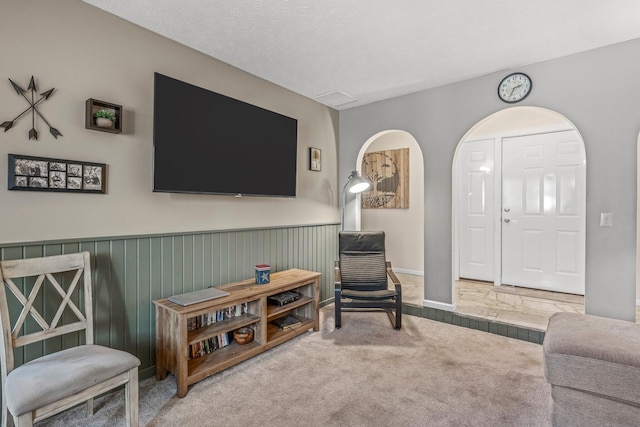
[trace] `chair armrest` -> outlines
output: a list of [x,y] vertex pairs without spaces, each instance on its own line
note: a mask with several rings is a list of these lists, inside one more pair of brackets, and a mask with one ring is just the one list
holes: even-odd
[[386,264],[386,270],[389,277],[393,283],[397,291],[401,288],[401,284],[398,278],[394,272],[393,273],[391,262],[387,261]]
[[339,261],[335,261],[334,266],[334,284],[336,288],[341,288],[341,280],[340,265]]

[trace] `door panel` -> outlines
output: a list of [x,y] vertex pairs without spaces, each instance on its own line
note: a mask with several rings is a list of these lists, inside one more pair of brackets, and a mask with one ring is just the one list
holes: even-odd
[[522,243],[520,248],[518,248],[521,253],[523,270],[530,272],[538,273],[542,271],[542,240],[543,230],[525,229],[522,232]]
[[543,202],[541,198],[543,191],[542,168],[526,168],[523,170],[524,176],[524,188],[523,197],[525,206],[524,207],[524,213],[528,215],[542,215],[542,206]]
[[457,195],[459,242],[459,273],[460,277],[469,279],[494,281],[494,257],[493,244],[495,224],[494,193],[494,139],[486,140],[465,142],[461,144],[458,155],[459,163],[457,170],[457,176],[458,188]]
[[576,130],[503,139],[503,172],[502,271],[502,283],[569,293],[584,294],[585,224],[585,199],[586,169],[584,149]]
[[578,251],[579,241],[578,242],[579,233],[566,231],[558,231],[556,237],[557,255],[557,272],[565,274],[578,274],[578,265],[575,258],[572,254],[574,254]]

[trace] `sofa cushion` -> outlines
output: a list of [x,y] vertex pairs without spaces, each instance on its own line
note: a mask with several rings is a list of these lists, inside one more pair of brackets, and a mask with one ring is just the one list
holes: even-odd
[[7,395],[7,406],[11,413],[18,416],[59,400],[125,372],[140,365],[139,359],[126,352],[97,345],[85,345],[67,349],[38,358],[16,368],[7,375],[5,388]]
[[611,397],[636,404],[640,404],[640,325],[631,322],[573,313],[556,313],[550,318],[543,345],[545,377],[550,384],[576,389]]

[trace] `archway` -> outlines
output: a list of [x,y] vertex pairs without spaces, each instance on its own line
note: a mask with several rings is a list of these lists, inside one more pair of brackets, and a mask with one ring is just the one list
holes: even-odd
[[366,152],[375,152],[409,148],[409,207],[401,209],[361,209],[360,198],[355,198],[349,208],[350,212],[356,212],[356,224],[360,230],[384,229],[386,234],[387,256],[393,262],[394,272],[408,275],[417,278],[415,282],[420,284],[413,290],[405,289],[403,284],[403,301],[420,305],[424,299],[424,287],[422,278],[424,271],[424,160],[421,148],[416,140],[410,133],[400,130],[386,130],[371,136],[361,147],[356,160],[355,169],[362,173],[362,162]]
[[[503,143],[524,140],[535,140],[536,145],[542,138],[553,139],[550,147],[562,146],[562,150],[572,145],[572,177],[560,176],[560,168],[552,165],[548,172],[532,171],[532,180],[522,175],[523,184],[516,180],[515,185],[524,189],[532,182],[544,192],[534,196],[534,200],[540,201],[539,212],[518,217],[523,222],[537,214],[541,216],[555,215],[564,208],[559,198],[565,182],[571,182],[575,190],[571,216],[576,219],[570,233],[564,232],[563,236],[570,236],[571,244],[554,251],[555,259],[550,259],[549,270],[556,269],[550,273],[542,271],[543,267],[526,265],[520,268],[533,271],[540,268],[539,280],[520,277],[522,283],[511,284],[539,289],[558,290],[563,288],[557,284],[570,275],[554,276],[559,270],[558,263],[571,260],[576,285],[568,293],[584,293],[585,231],[586,157],[583,140],[576,128],[567,118],[557,112],[537,107],[512,107],[497,112],[480,121],[468,131],[458,144],[453,164],[453,248],[454,276],[456,280],[468,275],[479,275],[475,279],[494,282],[495,286],[501,284],[511,261],[508,254],[529,252],[541,258],[550,257],[540,246],[532,249],[520,247],[516,250],[504,250],[512,225],[507,224],[515,214],[508,205],[508,193],[513,187],[513,179],[503,185],[503,169],[507,163],[506,159],[503,165]],[[481,194],[482,212],[475,212],[468,217],[487,217],[482,220],[487,227],[465,221],[464,205],[460,190],[463,184],[460,172],[465,167],[462,159],[471,155],[480,160],[485,154],[492,159],[474,174],[478,178],[476,194]],[[547,234],[552,237],[548,244],[559,245],[558,241],[553,239],[559,235],[553,228],[546,233],[543,228],[539,235]],[[552,151],[552,159],[565,157],[565,151]],[[466,240],[470,229],[475,233],[470,244]],[[467,268],[467,264],[482,267],[482,272]],[[520,235],[519,242],[526,241],[525,233]],[[453,300],[457,299],[456,290],[452,286]],[[524,227],[531,237],[533,228]],[[468,252],[475,250],[470,263]],[[475,148],[481,146],[487,149],[483,152]],[[546,152],[541,143],[539,153]],[[570,138],[570,143],[565,144],[563,138]],[[547,197],[552,197],[549,205]],[[512,145],[505,145],[511,150]]]

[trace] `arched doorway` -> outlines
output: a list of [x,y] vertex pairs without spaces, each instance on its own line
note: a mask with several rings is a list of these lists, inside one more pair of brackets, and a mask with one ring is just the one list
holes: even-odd
[[586,157],[583,140],[574,125],[560,113],[537,107],[513,107],[492,114],[472,127],[458,144],[453,166],[454,234],[454,277],[492,282],[496,285],[507,284],[584,295],[586,180]]
[[379,152],[408,148],[409,153],[409,188],[408,207],[400,209],[362,209],[358,198],[349,211],[357,211],[357,222],[362,230],[384,230],[386,234],[387,257],[393,262],[395,272],[407,276],[403,283],[403,302],[421,305],[424,299],[424,286],[423,282],[424,266],[424,160],[421,148],[416,140],[410,133],[400,130],[386,130],[371,136],[361,147],[356,160],[355,169],[362,173],[362,163],[366,153]]

